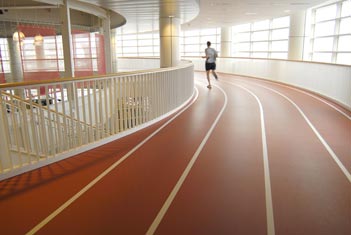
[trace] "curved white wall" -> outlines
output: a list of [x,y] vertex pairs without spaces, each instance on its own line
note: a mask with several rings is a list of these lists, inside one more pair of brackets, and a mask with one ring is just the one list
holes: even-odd
[[[351,66],[321,63],[283,60],[269,59],[241,58],[219,58],[217,62],[217,71],[227,73],[261,78],[284,83],[312,91],[335,101],[347,108],[351,111]],[[198,57],[186,57],[194,63],[194,69],[202,71],[204,70],[204,60]]]

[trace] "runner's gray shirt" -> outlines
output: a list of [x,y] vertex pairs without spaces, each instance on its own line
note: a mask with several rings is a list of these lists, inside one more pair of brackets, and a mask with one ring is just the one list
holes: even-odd
[[206,63],[215,63],[217,55],[217,51],[215,49],[211,48],[206,48],[205,51],[205,53],[208,58],[206,61]]

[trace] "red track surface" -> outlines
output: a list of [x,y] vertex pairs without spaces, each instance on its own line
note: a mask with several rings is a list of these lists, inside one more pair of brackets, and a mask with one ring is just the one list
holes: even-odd
[[[25,174],[0,182],[1,234],[8,235],[25,234],[31,230],[39,234],[143,234],[155,230],[154,234],[220,234],[283,234],[304,234],[308,235],[321,234],[351,235],[351,184],[349,176],[351,169],[351,113],[326,100],[325,101],[343,111],[345,115],[317,99],[295,89],[260,80],[221,74],[220,79],[210,91],[206,87],[205,73],[195,73],[199,97],[192,105],[141,146],[135,147],[172,117],[139,132],[77,156]],[[134,152],[88,188],[81,190],[134,148]],[[55,216],[47,217],[65,204]],[[267,203],[271,199],[271,212]],[[154,221],[161,210],[159,220]],[[269,164],[265,168],[265,158]],[[263,113],[259,112],[261,103]],[[265,127],[262,131],[262,120]],[[171,203],[165,205],[166,200]],[[266,157],[264,153],[267,146]]]

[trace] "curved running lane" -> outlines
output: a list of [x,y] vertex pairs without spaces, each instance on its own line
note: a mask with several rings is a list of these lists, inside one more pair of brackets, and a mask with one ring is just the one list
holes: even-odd
[[3,234],[128,234],[183,234],[222,235],[243,234],[272,235],[309,234],[351,234],[351,112],[326,99],[299,89],[263,80],[222,74],[211,90],[206,89],[206,77],[203,72],[195,73],[198,96],[182,110],[168,118],[136,133],[74,157],[28,173],[0,182],[0,210],[3,214],[0,223]]

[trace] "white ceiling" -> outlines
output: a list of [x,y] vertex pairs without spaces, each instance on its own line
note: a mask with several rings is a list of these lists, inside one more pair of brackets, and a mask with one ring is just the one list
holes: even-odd
[[209,26],[213,27],[230,26],[261,20],[290,15],[291,14],[297,11],[305,10],[321,3],[326,2],[326,0],[200,0],[200,14],[192,21],[187,24],[190,27],[200,27]]
[[305,10],[321,3],[326,2],[326,0],[81,0],[99,5],[103,7],[111,9],[119,13],[125,17],[127,21],[126,27],[137,24],[139,29],[151,30],[151,23],[158,25],[158,21],[160,5],[179,5],[179,15],[182,19],[182,29],[185,30],[199,28],[207,28],[229,26],[255,21],[288,15],[301,10]]
[[[138,28],[139,31],[149,31],[158,29],[158,23],[160,16],[160,12],[167,17],[172,15],[181,19],[182,26],[182,30],[208,28],[229,26],[288,15],[292,14],[297,11],[304,10],[327,1],[327,0],[77,0],[83,2],[100,6],[118,13],[126,19],[126,25],[123,27],[126,33],[134,31]],[[57,5],[62,4],[63,0],[0,0],[0,4],[3,10],[7,6],[36,5],[41,5],[45,4],[52,5]],[[123,18],[118,21],[123,22]],[[330,2],[336,0],[328,0]]]

